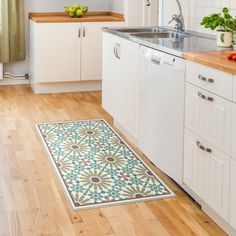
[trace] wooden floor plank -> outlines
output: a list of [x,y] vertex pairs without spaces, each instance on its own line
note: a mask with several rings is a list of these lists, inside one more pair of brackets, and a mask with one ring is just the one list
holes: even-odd
[[61,186],[35,130],[35,123],[56,121],[104,118],[112,125],[112,118],[101,108],[101,92],[93,92],[34,95],[30,87],[26,86],[0,86],[0,213],[0,236],[37,236],[41,235],[54,236],[72,236],[76,235],[91,236],[176,236],[188,235],[211,236],[221,236],[226,235],[176,184],[151,164],[148,160],[140,151],[133,147],[139,154],[176,194],[176,198],[122,205],[97,209],[85,210],[78,212],[72,212]]

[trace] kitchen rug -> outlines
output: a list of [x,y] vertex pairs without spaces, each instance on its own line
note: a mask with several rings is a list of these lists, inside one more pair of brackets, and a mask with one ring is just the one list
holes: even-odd
[[52,123],[45,123],[37,124],[37,129],[51,161],[58,176],[71,206],[74,211],[82,209],[93,208],[119,204],[130,203],[141,201],[167,198],[175,196],[172,192],[159,178],[137,155],[113,129],[109,125],[105,120],[86,120],[84,121],[71,121]]

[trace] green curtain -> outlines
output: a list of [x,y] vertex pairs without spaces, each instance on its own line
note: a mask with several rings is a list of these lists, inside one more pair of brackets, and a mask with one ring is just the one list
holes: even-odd
[[4,63],[21,60],[25,60],[25,44],[24,21],[24,0],[0,0],[0,63]]

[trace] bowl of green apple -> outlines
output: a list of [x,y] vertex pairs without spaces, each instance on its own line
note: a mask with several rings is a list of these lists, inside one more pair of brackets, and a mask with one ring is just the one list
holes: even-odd
[[81,17],[86,13],[88,12],[88,7],[84,6],[76,5],[72,5],[74,6],[65,6],[64,9],[65,7],[65,12],[68,13],[69,16],[72,17]]

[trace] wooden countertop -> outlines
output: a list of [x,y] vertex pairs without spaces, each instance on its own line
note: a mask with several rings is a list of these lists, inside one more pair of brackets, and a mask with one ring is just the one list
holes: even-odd
[[189,60],[208,66],[221,70],[228,73],[236,75],[236,61],[231,61],[227,59],[227,56],[231,53],[235,52],[236,54],[236,51],[215,51],[211,52],[187,52],[183,54],[183,57],[188,60]]
[[37,13],[29,13],[29,19],[30,19],[35,22],[40,23],[52,23],[71,22],[104,22],[121,21],[125,21],[124,16],[125,15],[117,13],[109,12],[90,12],[83,15],[83,17],[77,18],[68,16],[66,13],[62,12],[50,12],[44,13],[39,12]]

